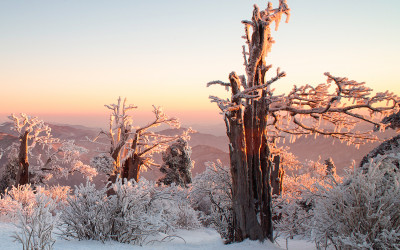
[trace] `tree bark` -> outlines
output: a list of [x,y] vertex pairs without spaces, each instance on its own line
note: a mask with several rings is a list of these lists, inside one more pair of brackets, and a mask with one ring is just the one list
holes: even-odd
[[124,163],[122,171],[121,178],[125,178],[128,180],[134,179],[137,183],[139,180],[140,172],[140,168],[142,164],[142,160],[140,156],[139,155],[135,153],[130,157],[128,157]]
[[[230,112],[226,119],[227,132],[230,142],[229,148],[231,167],[233,194],[234,234],[232,241],[242,241],[247,238],[262,241],[267,238],[273,242],[270,176],[272,164],[270,157],[270,153],[265,133],[266,127],[266,114],[268,107],[266,102],[262,101],[254,101],[248,103],[245,109],[241,108]],[[240,86],[240,82],[235,74],[231,74],[230,78],[233,96],[238,93]],[[235,103],[239,104],[239,100]]]
[[283,189],[283,185],[284,171],[281,167],[280,162],[280,157],[281,156],[277,155],[273,157],[273,166],[271,174],[271,179],[272,195],[274,196],[278,196],[282,193]]
[[26,131],[25,132],[20,138],[20,147],[18,159],[19,161],[19,167],[16,179],[16,184],[19,185],[24,185],[29,183],[30,181],[29,171],[28,150],[28,139],[29,133],[30,132]]

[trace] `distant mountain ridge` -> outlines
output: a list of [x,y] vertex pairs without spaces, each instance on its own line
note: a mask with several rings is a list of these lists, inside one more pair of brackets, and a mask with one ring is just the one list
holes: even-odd
[[[189,144],[192,148],[192,159],[196,162],[193,171],[194,175],[205,170],[204,163],[208,161],[215,161],[219,158],[225,165],[229,165],[229,159],[227,151],[228,140],[223,136],[218,136],[196,132],[197,133],[190,134],[191,138]],[[64,140],[74,140],[77,145],[84,147],[89,150],[89,153],[81,155],[81,160],[85,163],[89,163],[91,158],[98,154],[103,150],[108,150],[107,145],[102,146],[98,144],[90,142],[87,138],[93,139],[99,134],[100,129],[86,127],[79,125],[70,125],[52,124],[48,123],[52,130],[51,133],[54,137]],[[7,122],[0,125],[0,148],[5,149],[13,143],[18,141],[17,133],[12,130],[12,122]],[[79,174],[75,174],[67,179],[63,179],[56,181],[63,185],[77,185],[85,180]],[[151,180],[157,180],[161,175],[157,168],[153,168],[153,170],[145,171],[141,173],[141,176]],[[182,133],[184,128],[179,129],[166,129],[158,132],[165,135],[173,135]],[[107,179],[102,175],[95,178],[95,182],[102,183]],[[162,159],[160,154],[158,154],[153,156],[157,163],[162,163]],[[0,159],[0,169],[2,169],[7,159],[5,156]]]
[[[354,159],[357,165],[364,156],[381,143],[380,142],[370,143],[362,146],[358,149],[353,146],[348,146],[330,138],[316,137],[318,139],[301,137],[294,144],[284,144],[290,147],[290,152],[296,155],[301,162],[305,162],[307,159],[316,160],[320,157],[322,161],[329,157],[333,158],[339,174],[343,173],[343,169],[350,166]],[[206,162],[220,159],[224,165],[229,165],[228,140],[227,136],[218,136],[200,132],[190,134],[191,139],[188,144],[192,147],[192,158],[195,162],[193,172],[193,176],[204,171]],[[102,150],[106,150],[107,146],[102,147],[97,144],[90,142],[87,137],[92,139],[98,135],[100,129],[87,127],[79,125],[48,124],[52,129],[52,135],[63,140],[74,140],[77,145],[87,148],[90,153],[82,155],[81,160],[86,163],[89,163],[90,159]],[[0,148],[4,149],[10,146],[14,142],[18,141],[17,134],[10,129],[12,125],[9,121],[0,125]],[[146,179],[157,180],[161,175],[157,168],[141,173]],[[75,175],[66,180],[60,180],[61,184],[75,185],[80,183],[85,180],[79,175]],[[159,133],[167,135],[181,134],[184,128],[179,129],[167,129],[159,131]],[[390,138],[396,134],[392,131],[388,131],[380,134],[380,138]],[[105,181],[105,176],[101,175],[94,180],[99,183]],[[162,163],[161,155],[159,154],[154,156],[156,163]],[[7,157],[0,158],[0,169],[3,167]]]

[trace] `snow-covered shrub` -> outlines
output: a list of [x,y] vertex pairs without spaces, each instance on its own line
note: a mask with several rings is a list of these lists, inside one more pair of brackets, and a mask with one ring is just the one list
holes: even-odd
[[115,228],[115,239],[120,242],[138,244],[143,244],[148,236],[156,234],[160,232],[166,233],[179,228],[191,229],[199,226],[196,213],[190,206],[183,189],[174,185],[170,187],[163,186],[157,187],[154,183],[142,178],[140,182],[137,183],[133,180],[123,182],[119,178],[113,186],[116,195],[110,197],[111,203],[115,205],[113,218],[115,218],[114,224]]
[[95,185],[88,182],[85,186],[81,185],[75,189],[75,196],[68,199],[68,205],[61,216],[62,226],[60,227],[65,237],[71,237],[79,239],[110,240],[115,240],[124,243],[137,244],[142,245],[149,236],[157,234],[160,232],[167,233],[174,229],[183,228],[189,229],[198,227],[199,225],[196,212],[191,208],[187,199],[187,194],[182,188],[174,186],[168,187],[163,186],[157,187],[154,182],[150,182],[142,178],[140,182],[122,180],[118,178],[111,186],[116,194],[108,196],[106,194],[106,189],[96,190]]
[[80,240],[85,239],[91,239],[103,241],[110,239],[112,232],[112,225],[110,223],[112,212],[110,206],[109,199],[106,195],[105,189],[97,190],[94,184],[87,181],[85,185],[81,184],[75,188],[73,196],[67,198],[67,204],[60,217],[61,224],[60,229],[62,232],[64,237],[69,237],[76,238]]
[[173,184],[170,186],[166,186],[162,185],[157,187],[152,195],[154,202],[154,206],[162,207],[163,211],[162,215],[165,222],[171,230],[178,229],[194,229],[200,227],[201,224],[198,218],[198,213],[192,207],[190,203],[189,196],[189,189]]
[[331,187],[333,184],[341,181],[341,177],[337,176],[333,167],[333,163],[331,160],[327,160],[324,165],[323,163],[310,161],[302,167],[297,169],[290,169],[291,171],[295,170],[293,174],[285,176],[283,185],[284,187],[284,192],[279,196],[273,198],[273,209],[274,227],[276,230],[276,236],[281,235],[285,235],[286,237],[297,236],[301,236],[306,238],[310,238],[313,229],[315,200],[318,198],[316,192],[318,191],[318,187]]
[[44,249],[48,250],[53,249],[53,245],[55,241],[52,237],[52,232],[54,227],[57,222],[57,216],[53,216],[52,212],[54,209],[55,204],[53,200],[42,193],[38,193],[35,198],[35,202],[30,214],[19,211],[19,222],[17,226],[20,230],[12,236],[16,241],[21,243],[24,250],[33,250]]
[[314,210],[314,218],[313,239],[322,246],[331,243],[337,248],[342,249],[400,249],[400,173],[398,167],[392,163],[400,159],[400,155],[392,155],[380,156],[373,159],[361,169],[355,169],[340,185],[334,185],[330,188],[320,187],[316,193],[317,197]]
[[150,184],[148,181],[142,179],[138,184],[134,180],[130,181],[126,181],[123,185],[121,178],[116,181],[112,186],[116,194],[109,197],[112,205],[113,214],[111,219],[113,226],[113,239],[124,243],[143,244],[145,239],[149,236],[165,230],[165,225],[162,220],[162,208],[153,206],[152,193],[154,193],[155,186]]
[[22,205],[23,208],[27,208],[31,207],[35,200],[35,194],[30,184],[26,184],[28,185],[20,185],[16,187],[14,186],[9,190],[6,191],[4,196],[8,196],[12,199],[18,202]]
[[221,165],[223,164],[219,161],[216,163],[207,162],[207,169],[202,173],[197,175],[194,179],[190,194],[193,206],[203,213],[202,220],[205,225],[210,225],[220,233],[222,238],[229,242],[232,240],[233,231],[233,219],[232,196],[232,182],[229,168]]
[[5,222],[11,222],[16,220],[18,212],[21,208],[21,204],[18,202],[14,200],[9,196],[5,196],[0,199],[0,221]]
[[71,187],[69,186],[62,186],[59,185],[55,186],[47,186],[46,188],[38,187],[37,191],[38,193],[40,192],[53,199],[56,205],[56,210],[60,210],[61,209],[65,206],[67,205],[67,199],[69,198],[71,191]]
[[9,222],[17,219],[19,211],[23,213],[30,214],[35,203],[35,194],[30,184],[26,185],[21,185],[17,187],[13,186],[10,190],[6,189],[5,192],[0,199],[0,220]]
[[28,215],[32,213],[32,211],[36,205],[36,195],[43,194],[51,198],[54,202],[53,211],[50,211],[53,213],[65,206],[67,198],[70,192],[70,187],[66,186],[47,186],[46,188],[38,186],[35,191],[30,184],[25,185],[12,186],[10,190],[6,189],[4,194],[0,197],[0,221],[10,222],[15,221],[18,217],[18,213],[22,213]]

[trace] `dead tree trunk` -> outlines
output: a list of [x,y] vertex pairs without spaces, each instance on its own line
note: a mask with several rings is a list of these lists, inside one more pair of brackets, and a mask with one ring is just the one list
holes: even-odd
[[[266,127],[266,121],[263,116],[267,109],[266,102],[261,102],[254,101],[246,107],[245,111],[241,108],[231,112],[226,117],[227,134],[230,141],[229,145],[233,186],[233,197],[234,227],[235,229],[233,241],[241,241],[247,238],[254,240],[263,240],[267,238],[273,241],[272,222],[270,176],[272,164],[270,157],[270,152],[267,143],[267,138],[265,133]],[[233,97],[240,91],[240,81],[235,73],[230,73],[230,79]],[[240,100],[233,98],[233,102],[239,103]]]
[[121,178],[129,180],[133,179],[137,182],[139,181],[140,171],[141,165],[143,164],[142,161],[141,157],[137,154],[136,153],[129,157],[128,157],[124,163],[122,171]]
[[284,171],[281,166],[281,156],[277,155],[273,157],[273,166],[271,174],[271,179],[272,195],[274,196],[280,196],[283,190],[283,183]]
[[121,146],[119,146],[112,151],[111,154],[112,159],[114,160],[113,165],[113,169],[112,173],[108,176],[107,193],[108,196],[116,194],[112,187],[112,184],[116,182],[118,176],[120,163],[120,156],[123,143]]
[[[212,97],[219,104],[225,115],[225,122],[230,143],[229,147],[230,153],[233,194],[234,234],[232,241],[241,241],[247,238],[262,241],[266,239],[273,241],[272,212],[271,199],[272,201],[271,174],[274,166],[280,166],[272,162],[271,152],[268,143],[267,124],[271,101],[269,99],[270,94],[269,85],[285,74],[278,72],[276,77],[269,82],[265,82],[265,74],[272,67],[265,64],[265,58],[273,42],[269,26],[274,21],[278,23],[282,14],[290,14],[285,0],[281,0],[278,9],[272,9],[271,3],[266,10],[260,12],[257,6],[255,6],[252,21],[242,21],[245,25],[245,36],[249,48],[249,52],[244,51],[244,57],[248,84],[244,77],[240,78],[233,71],[229,76],[230,83],[213,82],[210,84],[221,84],[232,89],[232,99],[228,102]],[[250,36],[250,27],[252,27],[253,34]],[[242,86],[246,91],[241,92]]]
[[20,147],[18,159],[19,163],[19,167],[18,172],[16,178],[16,184],[19,185],[23,185],[28,184],[30,180],[29,176],[29,172],[28,151],[28,141],[29,131],[25,131],[23,135],[21,136],[20,137]]

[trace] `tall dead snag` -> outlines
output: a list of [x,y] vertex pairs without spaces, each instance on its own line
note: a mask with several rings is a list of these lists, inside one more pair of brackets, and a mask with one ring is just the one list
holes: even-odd
[[126,104],[126,99],[122,102],[119,97],[117,104],[104,105],[111,110],[109,132],[101,131],[98,137],[92,141],[96,141],[102,134],[110,144],[100,143],[110,147],[107,153],[103,153],[93,158],[91,162],[98,170],[107,174],[111,183],[115,182],[118,175],[122,178],[139,180],[139,174],[141,169],[152,165],[156,165],[151,157],[155,153],[164,151],[170,144],[182,137],[187,137],[187,131],[181,135],[171,136],[163,135],[150,130],[163,124],[175,128],[179,128],[180,124],[176,118],[170,118],[163,112],[162,108],[153,106],[153,112],[155,116],[154,120],[145,126],[141,127],[132,127],[132,118],[127,112],[137,107]]
[[284,133],[289,134],[291,143],[299,136],[311,134],[329,136],[357,145],[378,139],[369,131],[362,132],[352,130],[359,121],[369,122],[384,129],[385,125],[374,120],[372,116],[377,113],[390,113],[398,108],[398,97],[389,92],[381,93],[371,96],[371,90],[360,83],[341,77],[335,77],[326,72],[327,82],[314,87],[307,85],[299,88],[295,86],[289,94],[279,95],[274,95],[271,85],[286,74],[278,69],[275,76],[266,81],[266,73],[272,67],[266,65],[265,59],[274,41],[271,36],[270,27],[274,21],[276,29],[283,14],[289,16],[289,9],[285,0],[280,0],[278,8],[274,9],[269,2],[267,9],[260,11],[258,7],[254,6],[252,21],[241,21],[245,26],[245,38],[248,48],[248,53],[244,45],[243,53],[246,76],[239,76],[233,71],[229,76],[229,83],[214,80],[207,85],[219,84],[231,90],[231,98],[226,100],[214,96],[210,96],[211,101],[217,103],[223,114],[230,143],[229,147],[233,188],[234,234],[232,241],[241,241],[247,238],[254,240],[274,239],[271,216],[271,174],[273,163],[273,138]]

